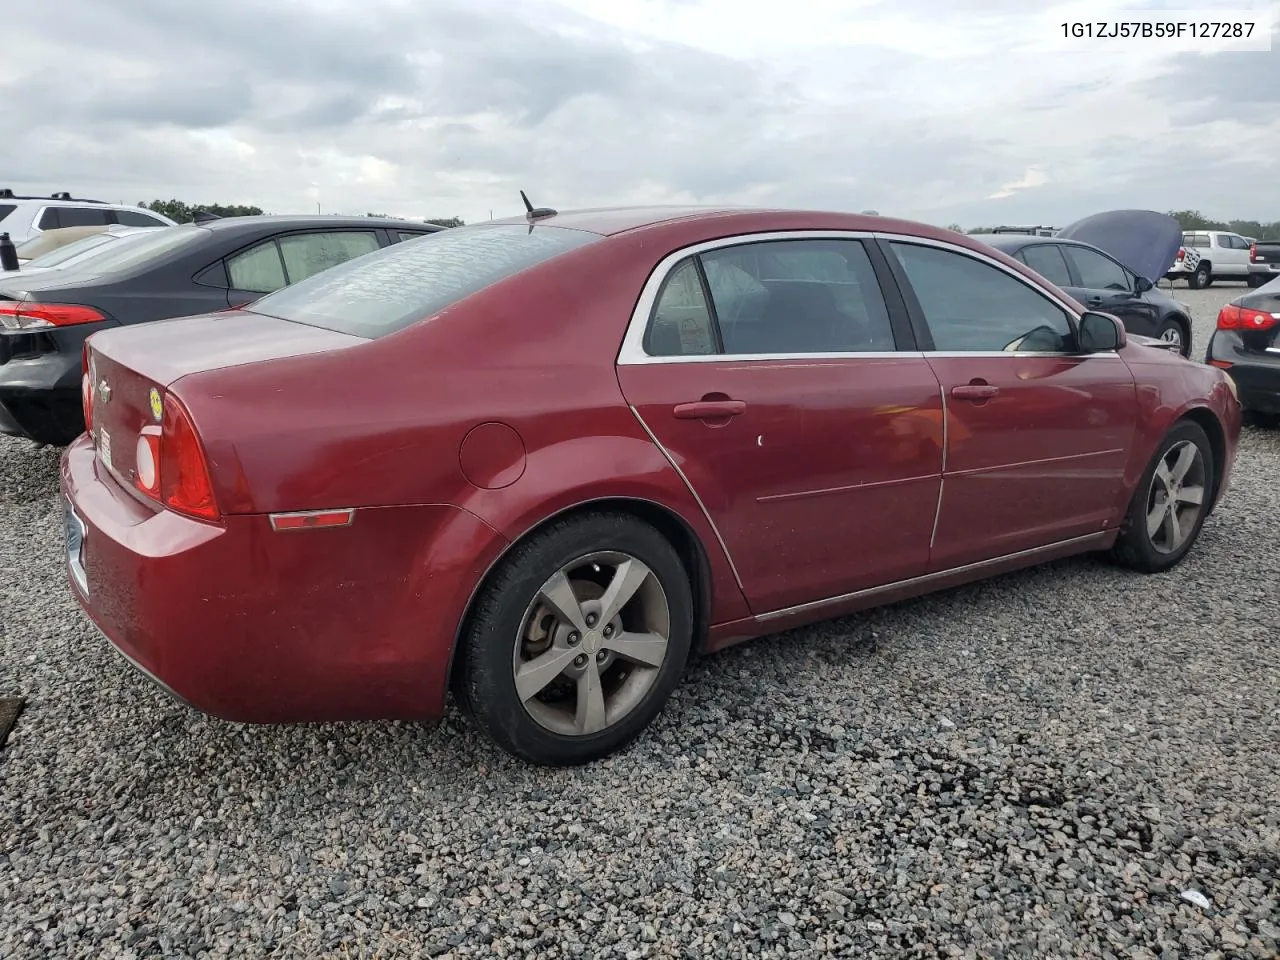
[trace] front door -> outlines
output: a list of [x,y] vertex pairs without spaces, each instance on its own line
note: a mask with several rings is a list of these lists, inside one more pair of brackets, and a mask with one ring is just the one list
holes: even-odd
[[643,349],[620,359],[618,375],[628,403],[686,476],[727,548],[753,613],[761,614],[923,574],[926,566],[939,489],[942,457],[941,401],[938,381],[921,355],[897,352],[898,339],[865,246],[857,239],[802,239],[747,243],[741,240],[682,260],[667,275],[648,320]]
[[1117,507],[1136,419],[1135,381],[1118,354],[1075,354],[1075,327],[1066,310],[1018,275],[993,261],[935,246],[898,241],[884,244],[900,265],[905,297],[933,348],[925,353],[946,395],[948,446],[930,569],[936,572],[1098,532],[1119,521]]
[[1112,314],[1121,319],[1129,331],[1144,336],[1156,336],[1159,324],[1159,311],[1156,305],[1143,298],[1136,288],[1136,278],[1119,263],[1106,255],[1083,246],[1062,245],[1063,250],[1074,271],[1075,279],[1067,290],[1069,294],[1090,309]]

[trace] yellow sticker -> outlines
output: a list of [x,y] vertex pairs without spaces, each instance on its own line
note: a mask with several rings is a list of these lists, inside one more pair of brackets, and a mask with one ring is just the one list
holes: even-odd
[[153,387],[150,391],[149,398],[150,409],[154,419],[158,422],[162,420],[163,412],[163,405],[161,396],[157,388]]

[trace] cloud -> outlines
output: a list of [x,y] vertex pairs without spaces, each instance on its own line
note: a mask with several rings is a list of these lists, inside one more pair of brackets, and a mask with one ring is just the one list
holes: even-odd
[[1045,185],[1050,181],[1045,172],[1040,167],[1032,167],[1027,169],[1020,179],[1004,184],[995,192],[988,195],[987,199],[995,200],[1013,196],[1016,192]]
[[519,211],[518,189],[553,207],[685,201],[866,209],[942,222],[1067,221],[1109,206],[1199,207],[1209,214],[1280,219],[1280,197],[1254,188],[1270,178],[1277,128],[1275,54],[1168,55],[1149,45],[1126,55],[1047,47],[1044,23],[1056,10],[1009,0],[791,0],[784,10],[750,0],[334,0],[284,0],[268,5],[232,0],[199,8],[160,0],[62,0],[57,4],[21,4],[6,12],[6,45],[24,55],[0,59],[0,84],[6,91],[6,135],[0,149],[0,185],[41,193],[63,190],[125,202],[175,196],[195,202],[255,203],[270,210],[384,211],[419,217],[460,215],[469,220]]

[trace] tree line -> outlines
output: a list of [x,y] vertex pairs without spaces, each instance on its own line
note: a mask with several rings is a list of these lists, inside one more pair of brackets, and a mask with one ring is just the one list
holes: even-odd
[[[256,216],[264,214],[264,210],[257,206],[233,204],[191,204],[177,199],[163,200],[156,199],[150,202],[139,202],[137,206],[163,215],[178,223],[188,223],[193,221],[197,213],[206,213],[221,217]],[[465,222],[459,217],[425,219],[425,223],[449,227],[465,226]],[[370,217],[388,217],[388,214],[366,213]]]
[[[1215,220],[1207,217],[1197,210],[1185,210],[1181,211],[1168,211],[1168,215],[1177,220],[1184,231],[1192,231],[1213,230],[1230,232],[1260,240],[1280,240],[1280,221],[1264,222],[1253,220]],[[980,234],[991,232],[996,227],[992,226],[973,227],[967,230],[958,224],[948,224],[948,229],[961,233]]]

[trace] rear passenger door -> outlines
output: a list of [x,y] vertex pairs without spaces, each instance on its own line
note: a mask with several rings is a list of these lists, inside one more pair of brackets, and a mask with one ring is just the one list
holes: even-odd
[[224,262],[229,306],[242,306],[270,293],[351,259],[379,249],[383,245],[379,230],[342,230],[292,233],[263,240],[226,258]]
[[945,399],[947,450],[929,570],[945,570],[1095,534],[1117,521],[1129,448],[1135,428],[1137,403],[1133,376],[1117,353],[1078,354],[1074,319],[1065,307],[1019,274],[976,252],[932,241],[903,238],[882,241],[895,269],[923,351],[942,386]]
[[681,471],[725,546],[749,605],[757,615],[836,597],[920,574],[926,568],[942,463],[941,401],[937,379],[915,348],[899,297],[885,297],[882,283],[895,290],[879,250],[856,236],[768,235],[712,242],[671,256],[659,265],[642,296],[619,356],[618,375],[624,395],[646,428]]

